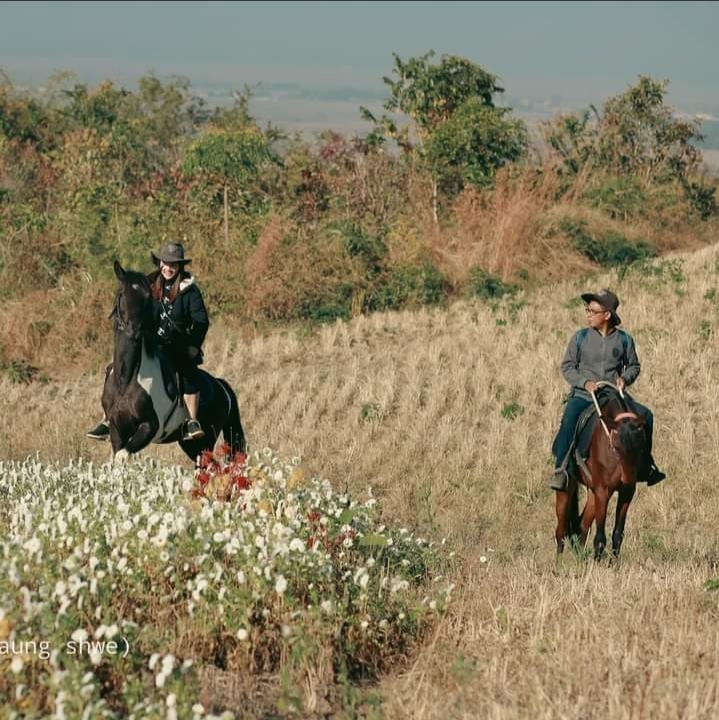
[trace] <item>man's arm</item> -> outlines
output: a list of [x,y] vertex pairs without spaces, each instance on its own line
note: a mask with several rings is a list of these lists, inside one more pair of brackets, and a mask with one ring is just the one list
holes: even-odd
[[583,389],[590,379],[581,373],[579,365],[579,356],[577,338],[577,333],[574,333],[570,339],[560,366],[561,370],[563,376],[570,386]]
[[625,333],[628,340],[629,341],[627,347],[624,360],[624,369],[622,375],[627,386],[631,385],[636,380],[640,373],[641,367],[637,354],[635,344],[633,339],[629,333]]

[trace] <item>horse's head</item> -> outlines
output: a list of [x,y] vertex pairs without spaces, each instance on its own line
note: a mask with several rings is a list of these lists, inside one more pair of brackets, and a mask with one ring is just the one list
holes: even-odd
[[635,462],[642,458],[646,448],[647,443],[644,418],[633,410],[625,399],[613,387],[603,387],[600,400],[602,415],[610,435],[610,443],[613,450],[621,457],[630,462]]
[[151,306],[151,289],[148,279],[144,274],[130,270],[125,270],[117,260],[114,264],[114,272],[120,283],[111,315],[115,319],[115,332],[121,332],[132,338],[138,338],[143,331],[147,332],[152,319]]

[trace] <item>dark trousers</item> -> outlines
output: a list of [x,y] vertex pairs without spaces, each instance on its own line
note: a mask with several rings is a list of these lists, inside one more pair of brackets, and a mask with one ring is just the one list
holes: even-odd
[[[580,397],[571,396],[566,404],[559,430],[553,444],[552,451],[556,459],[555,467],[560,467],[569,451],[574,435],[575,430],[580,414],[593,402]],[[653,414],[650,410],[627,395],[626,397],[630,408],[639,415],[644,417],[647,429],[648,450],[651,455],[653,432]]]
[[187,395],[193,395],[200,392],[200,380],[199,375],[198,362],[191,359],[187,358],[186,354],[181,353],[172,347],[160,346],[159,350],[164,360],[179,373],[182,379],[183,389],[183,393]]

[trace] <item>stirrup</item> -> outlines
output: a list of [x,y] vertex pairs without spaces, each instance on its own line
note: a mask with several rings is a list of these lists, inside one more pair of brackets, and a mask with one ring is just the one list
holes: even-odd
[[183,436],[183,440],[189,440],[198,439],[204,437],[205,433],[198,420],[191,419],[186,422],[185,431]]
[[551,479],[550,478],[549,484],[550,488],[554,490],[559,490],[563,491],[566,490],[569,484],[567,472],[562,469],[555,469]]

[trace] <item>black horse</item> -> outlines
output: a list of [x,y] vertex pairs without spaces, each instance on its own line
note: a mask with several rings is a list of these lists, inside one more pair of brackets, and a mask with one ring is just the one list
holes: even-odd
[[221,433],[231,452],[246,452],[246,443],[236,395],[227,382],[200,370],[200,403],[198,417],[206,436],[190,440],[182,440],[182,427],[187,415],[173,369],[166,366],[157,350],[156,322],[149,280],[143,273],[123,269],[116,260],[114,270],[120,283],[111,316],[114,320],[114,348],[113,363],[107,370],[102,399],[102,403],[110,430],[110,439],[114,456],[120,458],[139,452],[149,444],[178,442],[189,458],[195,462],[203,451],[213,449]]

